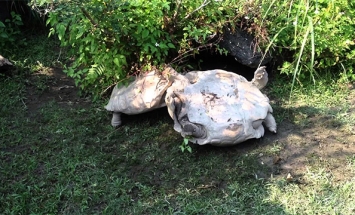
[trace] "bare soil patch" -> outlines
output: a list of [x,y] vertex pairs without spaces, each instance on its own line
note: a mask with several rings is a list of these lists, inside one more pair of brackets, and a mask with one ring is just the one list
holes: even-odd
[[302,175],[312,166],[319,166],[326,167],[325,171],[331,172],[335,181],[341,181],[350,179],[353,175],[347,168],[348,159],[355,154],[355,139],[354,135],[350,135],[336,129],[325,128],[319,124],[306,129],[301,129],[290,123],[284,122],[280,124],[278,133],[275,137],[267,136],[268,140],[262,141],[266,144],[269,144],[269,141],[273,142],[279,145],[282,149],[274,156],[265,156],[261,157],[261,161],[272,167],[276,173],[284,176],[290,173],[296,180],[301,179]]
[[59,68],[46,68],[45,70],[39,71],[35,74],[31,75],[27,81],[28,85],[27,90],[26,103],[29,113],[35,113],[45,104],[49,102],[54,102],[64,107],[70,107],[74,105],[79,105],[83,107],[87,107],[91,104],[90,100],[83,98],[79,96],[79,89],[75,85],[74,80],[70,78]]

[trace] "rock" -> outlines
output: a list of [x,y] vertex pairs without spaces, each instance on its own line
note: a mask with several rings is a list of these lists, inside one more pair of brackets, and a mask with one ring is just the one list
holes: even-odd
[[[253,82],[249,82],[243,77],[234,73],[221,70],[211,70],[209,71],[191,72],[186,75],[190,82],[190,84],[184,88],[183,92],[168,92],[165,99],[170,115],[174,121],[174,129],[191,142],[202,145],[206,144],[210,144],[218,146],[224,146],[233,145],[247,140],[253,138],[261,138],[264,134],[263,122],[270,131],[276,133],[276,123],[272,113],[272,108],[269,103],[269,99],[263,94]],[[266,72],[264,66],[255,72],[256,76],[260,75],[261,71]],[[255,76],[254,79],[259,79]]]
[[237,28],[232,33],[231,29],[226,27],[224,30],[223,38],[219,45],[221,48],[225,48],[229,53],[231,55],[235,58],[235,60],[242,64],[252,68],[256,68],[269,62],[272,58],[270,54],[268,53],[260,65],[263,55],[258,49],[258,47],[255,48],[255,41],[253,36]]

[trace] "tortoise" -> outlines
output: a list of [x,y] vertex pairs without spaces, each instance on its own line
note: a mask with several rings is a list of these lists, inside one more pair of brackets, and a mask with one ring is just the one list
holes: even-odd
[[122,124],[121,115],[123,113],[129,115],[133,115],[142,113],[166,106],[164,99],[167,89],[170,88],[177,92],[183,87],[188,84],[188,80],[174,70],[170,67],[166,67],[163,71],[154,70],[146,73],[139,76],[131,83],[128,86],[116,85],[113,90],[109,101],[105,108],[107,110],[113,112],[111,123],[112,127],[117,127]]
[[252,138],[259,138],[263,136],[265,131],[263,124],[273,133],[277,133],[277,128],[275,120],[272,114],[273,111],[267,96],[260,91],[268,81],[268,75],[264,66],[259,68],[255,71],[253,80],[250,82],[242,76],[234,73],[218,69],[206,71],[190,72],[185,75],[190,84],[185,87],[183,91],[175,92],[177,91],[168,92],[165,99],[169,113],[174,122],[174,129],[191,142],[202,145],[209,144],[220,146],[234,145]]

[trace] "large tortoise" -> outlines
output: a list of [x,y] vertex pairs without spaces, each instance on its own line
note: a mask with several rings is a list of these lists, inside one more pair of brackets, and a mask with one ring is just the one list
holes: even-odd
[[259,90],[267,84],[268,76],[265,67],[261,67],[255,71],[254,79],[250,82],[243,77],[234,73],[228,72],[221,70],[214,70],[199,72],[191,72],[186,74],[186,78],[190,80],[190,85],[186,86],[183,92],[168,92],[165,99],[170,115],[174,121],[174,129],[190,141],[201,145],[208,144],[223,146],[236,144],[252,138],[261,138],[264,134],[263,122],[271,132],[276,133],[276,123],[272,113],[272,108],[269,103],[269,99]]

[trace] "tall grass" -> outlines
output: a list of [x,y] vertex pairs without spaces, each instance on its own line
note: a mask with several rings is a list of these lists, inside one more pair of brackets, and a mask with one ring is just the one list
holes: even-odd
[[[354,6],[347,1],[327,1],[320,3],[316,1],[303,0],[287,1],[279,1],[272,0],[268,1],[260,1],[255,4],[260,4],[262,16],[259,23],[261,28],[266,28],[271,40],[264,45],[266,51],[272,51],[274,56],[282,55],[286,51],[291,52],[291,58],[285,60],[280,68],[280,72],[292,76],[292,85],[291,94],[296,81],[301,84],[304,79],[310,79],[315,83],[320,75],[327,73],[342,73],[345,79],[349,81],[355,80],[352,74],[352,69],[354,65],[353,58],[355,54],[353,50],[354,46],[353,33],[355,29],[355,22],[352,17],[355,12]],[[255,11],[255,17],[260,17],[256,14],[261,11]]]

